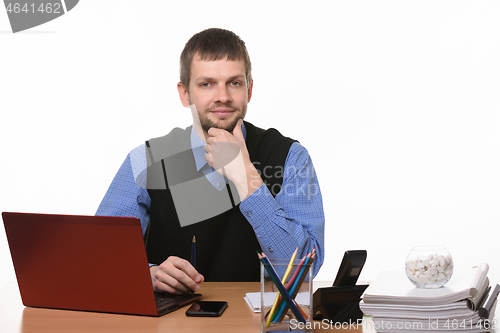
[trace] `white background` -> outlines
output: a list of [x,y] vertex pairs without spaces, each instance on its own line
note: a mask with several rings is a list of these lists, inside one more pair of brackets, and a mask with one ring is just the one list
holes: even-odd
[[[498,281],[500,270],[497,247],[500,204],[500,1],[181,1],[110,1],[82,0],[73,10],[58,19],[22,33],[12,34],[6,12],[0,9],[0,168],[1,174],[0,211],[82,214],[93,215],[127,152],[147,139],[168,133],[172,128],[189,126],[189,111],[183,108],[177,95],[178,59],[185,42],[195,33],[212,26],[233,30],[246,42],[253,65],[254,91],[246,119],[261,127],[273,127],[301,142],[310,152],[320,181],[326,217],[326,259],[317,279],[333,281],[344,250],[366,249],[369,257],[360,279],[373,280],[383,269],[402,270],[404,261],[412,246],[435,243],[447,246],[460,268],[488,261],[492,280]],[[15,277],[3,228],[0,234],[0,287]]]

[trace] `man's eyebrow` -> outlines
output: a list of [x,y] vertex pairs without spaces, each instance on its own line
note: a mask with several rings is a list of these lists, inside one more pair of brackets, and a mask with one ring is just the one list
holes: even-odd
[[[217,79],[213,77],[204,76],[200,76],[202,77],[198,77],[195,81],[197,82],[210,81],[217,81]],[[245,75],[243,74],[239,74],[234,76],[229,77],[227,81],[232,81],[238,79],[244,80],[245,79]]]
[[229,78],[229,82],[230,81],[237,79],[244,79],[245,77],[245,75],[241,74],[237,75],[236,75]]
[[215,79],[211,77],[201,76],[203,77],[200,77],[196,78],[196,82],[207,81],[214,81]]

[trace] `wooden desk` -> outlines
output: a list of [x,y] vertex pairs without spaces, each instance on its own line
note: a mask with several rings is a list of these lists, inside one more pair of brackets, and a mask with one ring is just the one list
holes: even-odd
[[[219,333],[228,332],[237,333],[254,332],[260,332],[260,313],[254,314],[243,298],[246,292],[253,292],[260,291],[260,286],[258,282],[242,283],[203,283],[199,292],[203,294],[203,300],[226,300],[229,305],[221,317],[215,318],[199,318],[187,317],[185,313],[186,307],[161,317],[148,317],[138,316],[49,309],[23,307],[16,282],[12,282],[0,291],[0,332],[19,333],[45,332],[49,333],[88,332],[96,333],[103,332],[114,332],[118,333],[137,332],[145,333],[150,332],[179,332],[183,333],[198,332],[215,332]],[[361,328],[341,330],[348,332],[371,333],[375,330]],[[330,330],[318,329],[313,332],[324,332]]]

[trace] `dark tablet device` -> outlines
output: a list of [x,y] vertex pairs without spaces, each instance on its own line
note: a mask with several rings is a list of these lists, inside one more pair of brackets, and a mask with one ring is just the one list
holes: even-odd
[[221,316],[222,312],[225,310],[228,305],[228,303],[224,301],[199,301],[192,304],[190,308],[186,312],[186,316],[207,317],[216,317]]
[[358,279],[367,257],[367,250],[353,250],[351,251],[345,251],[342,261],[335,280],[332,286],[348,286],[355,285]]
[[356,285],[358,279],[367,257],[367,250],[354,250],[345,252],[335,280],[332,287],[322,288],[318,288],[313,296],[313,320],[320,320],[327,318],[335,323],[354,322],[363,317],[363,314],[359,307],[359,303],[362,295],[368,285]]

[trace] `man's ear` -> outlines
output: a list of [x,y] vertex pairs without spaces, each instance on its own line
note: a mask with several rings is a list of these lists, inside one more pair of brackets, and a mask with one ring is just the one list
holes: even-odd
[[177,85],[177,87],[179,95],[181,102],[184,107],[188,107],[190,106],[189,99],[189,94],[186,88],[183,83],[179,82]]
[[247,103],[250,102],[251,97],[252,97],[253,81],[253,79],[250,83],[248,90],[248,96]]

